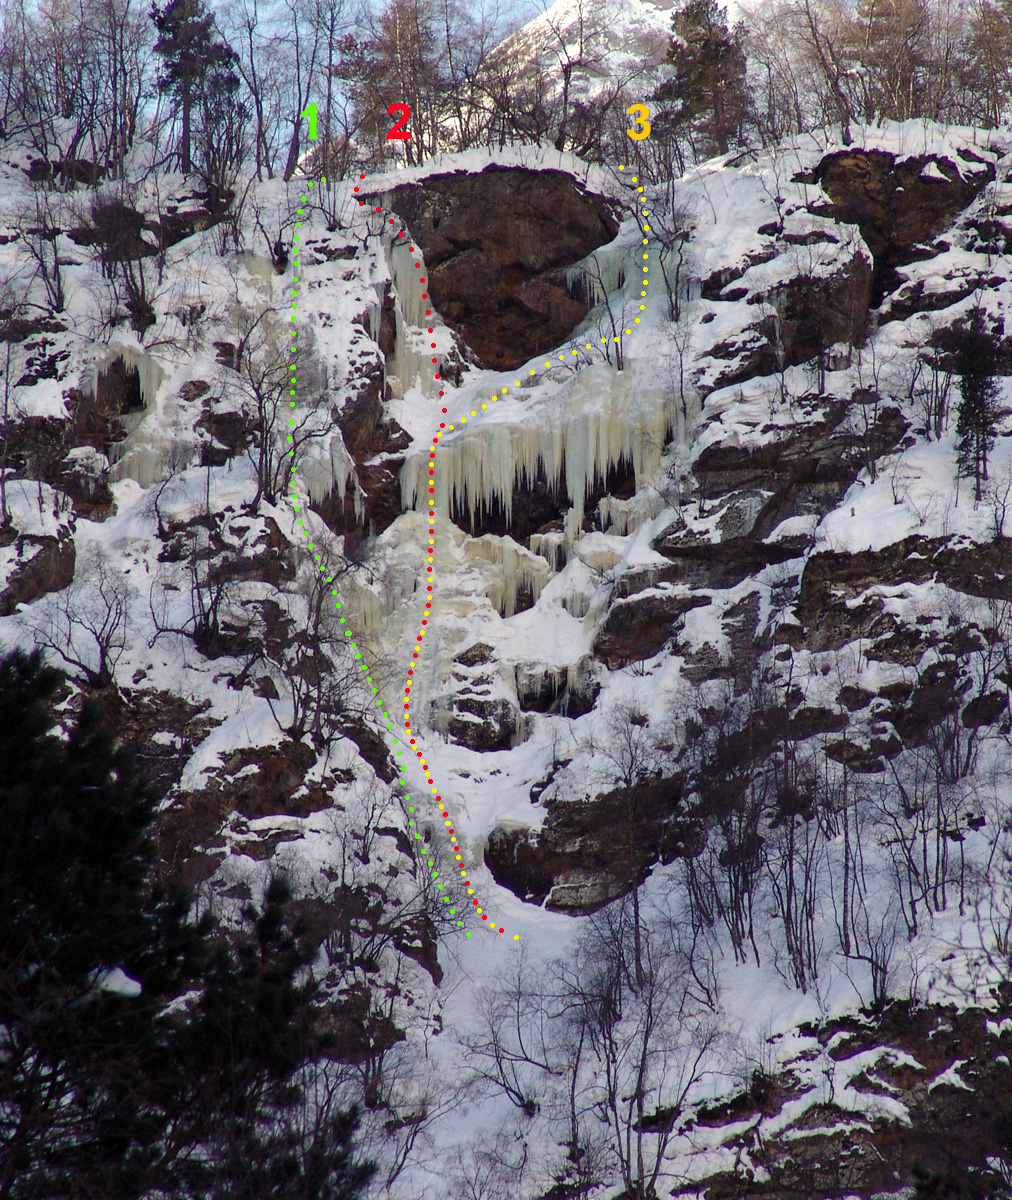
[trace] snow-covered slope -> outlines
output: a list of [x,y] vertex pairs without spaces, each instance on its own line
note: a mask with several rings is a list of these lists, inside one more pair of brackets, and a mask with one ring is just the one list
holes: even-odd
[[[995,986],[1003,885],[980,874],[1006,852],[1008,681],[1002,658],[1012,562],[1004,512],[1012,449],[999,437],[984,502],[954,473],[953,387],[944,338],[978,303],[994,321],[1011,311],[1009,143],[1003,135],[911,124],[857,132],[850,147],[800,137],[775,153],[705,163],[680,181],[625,179],[540,147],[448,158],[363,185],[392,206],[397,187],[498,167],[564,175],[622,215],[618,236],[559,277],[592,305],[566,342],[506,373],[478,368],[452,324],[424,307],[412,230],[387,208],[362,215],[350,183],[302,206],[304,180],[254,186],[236,247],[177,178],[153,178],[133,195],[155,324],[133,329],[85,239],[74,196],[52,196],[66,307],[50,313],[40,277],[13,345],[19,372],[7,494],[13,522],[0,539],[0,641],[60,645],[84,689],[102,693],[118,730],[137,740],[163,787],[165,854],[233,914],[274,868],[288,867],[321,931],[319,971],[331,980],[349,1096],[374,1066],[366,1131],[389,1197],[614,1195],[623,1186],[622,1135],[633,1128],[662,1195],[785,1179],[787,1151],[853,1137],[881,1155],[895,1130],[937,1118],[974,1078],[982,1101],[1002,1084],[993,1050],[1008,1033],[967,1006],[1007,1003]],[[252,440],[258,400],[240,366],[244,346],[267,369],[285,344],[293,278],[252,222],[299,236],[296,397],[298,515]],[[571,990],[630,937],[630,921],[647,928],[646,976],[622,984],[626,1018],[609,1045],[576,1039]],[[409,692],[412,729],[436,785],[412,762],[399,773],[401,691],[425,609],[427,462],[436,435],[433,611]],[[754,847],[747,912],[721,899],[706,927],[690,919],[693,869],[718,881],[742,844]],[[873,1031],[852,1011],[883,992],[954,1006],[947,1022]],[[3,164],[4,270],[21,269],[27,161]],[[784,829],[806,846],[804,893],[815,917],[801,941],[784,916]],[[472,885],[451,916],[430,877],[455,865],[442,816],[418,799],[439,790]],[[644,0],[611,14],[603,37],[662,36],[669,12]],[[660,999],[641,1114],[625,1109],[648,993]],[[886,799],[935,777],[949,763],[933,833]],[[689,237],[665,250],[629,211],[642,185],[645,210],[679,209]],[[113,687],[102,684],[89,627],[114,600]],[[332,564],[341,613],[324,608],[302,529]],[[897,845],[917,845],[931,865],[896,902]],[[494,1028],[548,1039],[523,1051],[488,1049]],[[561,2],[526,29],[543,37],[578,14]],[[370,687],[342,647],[349,626],[370,660]],[[753,840],[733,843],[735,819],[759,796]],[[521,943],[481,931],[472,897]],[[874,1186],[883,1193],[909,1182],[909,1155]],[[171,245],[160,231],[192,212],[195,230]],[[850,883],[856,845],[862,849],[859,903]],[[313,708],[319,678],[341,684]],[[837,1194],[816,1172],[806,1194]]]

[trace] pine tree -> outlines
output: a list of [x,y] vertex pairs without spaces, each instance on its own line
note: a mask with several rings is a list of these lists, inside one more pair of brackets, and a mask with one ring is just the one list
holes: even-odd
[[229,938],[206,919],[196,926],[186,919],[193,897],[180,886],[159,886],[152,829],[155,801],[126,751],[113,748],[93,708],[86,706],[67,737],[55,736],[52,706],[62,677],[35,655],[17,652],[0,660],[0,1051],[0,1199],[45,1200],[63,1195],[88,1200],[134,1200],[156,1193],[167,1200],[358,1200],[373,1168],[352,1154],[358,1112],[339,1108],[325,1087],[313,1098],[305,1094],[302,1075],[325,1051],[316,1027],[317,986],[307,970],[314,948],[288,916],[290,891],[282,879],[271,884],[262,907],[247,910],[247,929]]
[[[158,1122],[134,1086],[156,1046],[151,1038],[156,986],[147,991],[148,981],[172,988],[197,932],[184,929],[185,907],[167,899],[150,878],[155,849],[148,833],[155,802],[124,751],[114,751],[92,708],[86,705],[68,739],[54,737],[51,704],[61,676],[43,665],[40,655],[18,653],[0,661],[0,972],[0,1025],[5,1035],[0,1048],[0,1197],[131,1194],[128,1182],[151,1159]],[[146,977],[141,997],[112,993],[101,985],[117,967],[127,970],[129,978]]]
[[988,479],[988,457],[996,436],[998,422],[1009,411],[1000,404],[1000,386],[998,382],[998,345],[1002,331],[994,332],[986,327],[982,310],[978,307],[974,309],[966,328],[959,336],[955,349],[953,371],[960,377],[962,397],[959,406],[956,427],[958,468],[961,474],[975,479],[975,499],[980,502],[982,495],[982,482]]
[[688,0],[673,16],[674,37],[667,57],[675,71],[674,77],[659,88],[653,97],[654,101],[676,105],[669,112],[658,115],[656,124],[662,133],[666,127],[675,137],[683,130],[693,135],[698,158],[727,153],[733,144],[740,143],[749,118],[750,102],[746,78],[747,63],[741,26],[728,27],[726,9],[719,7],[716,0]]
[[238,937],[219,942],[204,991],[187,1032],[185,1054],[191,1061],[200,1061],[217,1086],[203,1120],[215,1132],[209,1142],[215,1167],[207,1181],[210,1200],[258,1200],[266,1194],[279,1200],[356,1200],[374,1172],[373,1165],[351,1159],[351,1142],[358,1123],[358,1109],[338,1110],[318,1096],[308,1104],[307,1081],[298,1076],[303,1064],[322,1058],[326,1042],[317,1031],[314,1007],[320,987],[306,969],[316,952],[300,923],[289,921],[290,884],[277,876],[267,886],[262,906],[245,909],[246,928]]
[[181,170],[188,174],[191,169],[192,113],[200,103],[213,112],[219,111],[221,101],[237,90],[239,80],[233,66],[239,61],[233,50],[221,41],[215,40],[214,16],[206,10],[202,0],[170,0],[163,9],[153,4],[150,15],[160,35],[153,49],[165,59],[166,69],[159,81],[159,90],[175,94],[180,105],[181,127],[179,155]]

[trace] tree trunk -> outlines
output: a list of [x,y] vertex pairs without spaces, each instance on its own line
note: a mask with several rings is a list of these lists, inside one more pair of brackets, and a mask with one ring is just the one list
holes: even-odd
[[191,136],[190,121],[192,100],[191,91],[191,83],[188,77],[184,79],[181,97],[181,117],[182,123],[180,156],[182,173],[188,175],[191,171]]

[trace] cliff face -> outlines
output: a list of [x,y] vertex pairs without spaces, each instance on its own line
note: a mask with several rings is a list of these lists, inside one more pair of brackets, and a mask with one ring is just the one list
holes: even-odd
[[[1008,532],[979,515],[946,535],[938,525],[953,521],[955,480],[950,463],[944,485],[926,465],[927,446],[940,449],[926,409],[947,334],[963,324],[971,292],[994,314],[1005,304],[1012,263],[1003,253],[1007,211],[1002,153],[956,145],[943,153],[911,155],[875,146],[812,155],[790,184],[762,184],[763,202],[754,206],[753,168],[686,183],[682,204],[720,187],[727,211],[739,201],[733,225],[702,219],[689,249],[700,286],[677,360],[701,410],[685,457],[671,444],[669,487],[679,502],[638,531],[653,553],[650,563],[625,561],[618,538],[608,564],[609,596],[585,620],[593,669],[606,691],[615,675],[632,667],[660,678],[673,657],[682,682],[704,690],[721,677],[740,693],[772,652],[773,678],[793,681],[776,693],[771,746],[788,744],[792,755],[818,752],[871,776],[931,736],[932,720],[1007,720],[1007,698],[968,691],[978,642],[937,635],[922,613],[917,622],[882,600],[883,588],[930,586],[940,614],[961,598],[1012,601]],[[561,807],[556,770],[545,819],[533,829],[498,829],[486,856],[496,878],[519,895],[573,911],[593,911],[600,899],[635,886],[646,868],[599,851],[595,830],[610,826],[608,789]],[[652,845],[658,862],[696,843],[709,819],[675,753],[660,813],[644,791],[636,845]],[[836,687],[810,681],[814,655],[830,652],[852,660],[856,643],[884,682],[871,686],[859,671],[836,671]],[[609,518],[615,494],[606,488],[594,522],[605,534],[625,532]],[[573,786],[580,773],[570,766],[560,774]],[[522,511],[512,531],[524,535]]]
[[[296,412],[298,515],[286,503],[286,424],[264,460],[264,402],[251,387],[274,364],[289,282],[247,228],[242,255],[219,255],[207,213],[166,228],[153,199],[138,198],[130,226],[160,238],[166,290],[149,325],[122,310],[89,341],[86,309],[39,320],[0,314],[3,337],[21,357],[20,408],[3,441],[9,524],[0,530],[0,638],[44,643],[73,663],[69,703],[100,694],[110,729],[137,746],[160,791],[162,857],[226,912],[237,912],[273,869],[292,869],[317,940],[341,1062],[372,1065],[404,1040],[441,1031],[441,982],[467,905],[449,919],[431,880],[446,853],[444,825],[406,801],[408,786],[430,792],[412,766],[401,786],[394,721],[402,696],[375,697],[395,664],[411,662],[413,733],[425,747],[476,883],[535,946],[585,918],[699,873],[750,887],[785,829],[823,838],[820,863],[867,851],[867,895],[885,878],[888,837],[841,832],[855,795],[878,797],[889,781],[936,780],[938,876],[920,882],[911,944],[973,876],[980,839],[1002,827],[999,803],[958,789],[998,777],[1010,731],[1012,527],[1006,520],[1012,449],[1002,424],[981,504],[954,471],[953,342],[977,305],[999,335],[999,365],[1012,373],[1012,178],[1008,148],[999,137],[900,126],[871,132],[847,149],[802,139],[775,154],[707,164],[680,181],[649,180],[647,201],[685,214],[690,237],[666,255],[650,245],[650,284],[641,288],[641,238],[627,186],[575,162],[493,154],[370,184],[384,227],[310,206],[303,215]],[[878,1010],[885,1054],[843,1067],[839,1044],[865,1035],[826,1019],[807,1030],[781,1082],[699,1112],[714,1159],[698,1169],[722,1195],[755,1195],[727,1161],[749,1155],[791,1194],[834,1194],[808,1113],[854,1110],[900,1092],[918,1122],[889,1165],[906,1182],[933,1122],[953,1119],[952,1080],[928,1090],[903,1054],[944,1076],[946,1054],[972,1055],[982,1104],[1001,1087],[988,1054],[1009,1035],[953,1016],[950,1029],[900,1028]],[[796,976],[784,928],[758,911],[726,937],[727,968],[761,949],[770,992]],[[852,1191],[884,1190],[890,1134],[875,1126]],[[69,211],[58,247],[83,286],[102,274]],[[99,681],[91,625],[104,596],[113,619],[108,680]],[[437,571],[427,649],[413,659],[426,593],[420,565],[429,544]],[[375,1129],[410,1130],[411,1089],[387,1111],[376,1101]],[[611,314],[637,322],[618,355],[597,336]],[[820,938],[844,919],[826,868]],[[325,588],[305,548],[302,521],[334,568]],[[343,641],[350,628],[375,667],[367,688]],[[267,186],[257,200],[293,223],[296,201]],[[865,962],[885,934],[848,930]],[[435,432],[432,540],[423,513]],[[734,1120],[763,1125],[764,1159]],[[725,894],[715,891],[708,931],[723,930]],[[155,258],[140,232],[122,252]],[[432,309],[423,305],[414,261],[423,263]],[[898,827],[927,809],[889,811]],[[824,985],[804,978],[805,1003]]]
[[588,306],[568,289],[564,271],[613,239],[619,228],[609,203],[580,187],[570,175],[557,171],[504,168],[491,164],[480,172],[428,176],[422,182],[398,187],[381,197],[383,204],[403,219],[424,254],[433,302],[441,316],[461,334],[481,367],[509,370],[562,343],[586,315]]

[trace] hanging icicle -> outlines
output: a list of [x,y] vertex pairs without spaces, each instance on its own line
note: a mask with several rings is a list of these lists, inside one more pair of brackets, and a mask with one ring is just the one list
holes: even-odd
[[500,579],[488,591],[489,598],[502,616],[509,617],[515,614],[517,597],[523,591],[529,592],[534,603],[550,578],[553,570],[544,558],[527,550],[509,536],[503,537],[490,534],[468,540],[465,544],[465,554],[468,559],[480,559],[493,564],[501,569]]
[[[511,521],[514,491],[543,479],[550,490],[563,483],[572,507],[566,519],[565,543],[570,546],[581,530],[586,496],[620,462],[631,463],[637,480],[653,478],[670,430],[671,413],[665,391],[659,387],[640,387],[634,370],[619,372],[603,362],[583,369],[550,398],[545,398],[522,424],[493,420],[472,425],[442,440],[436,451],[435,504],[444,516],[452,509],[473,520],[494,505],[502,506],[507,522]],[[418,452],[407,459],[402,470],[402,497],[405,508],[415,507],[428,478],[428,456]]]

